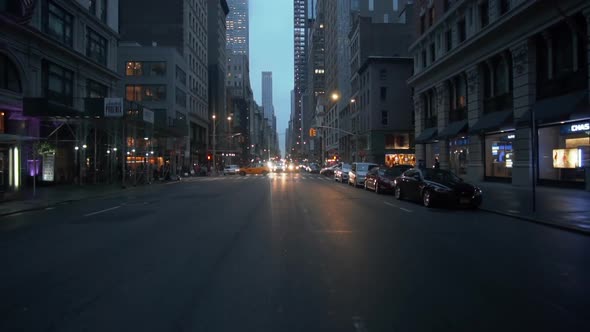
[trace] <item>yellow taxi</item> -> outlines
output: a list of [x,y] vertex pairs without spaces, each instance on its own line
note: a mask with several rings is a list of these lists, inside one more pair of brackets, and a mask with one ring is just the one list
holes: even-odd
[[270,169],[267,164],[259,163],[255,163],[242,167],[240,167],[239,170],[238,174],[242,176],[244,176],[247,174],[259,174],[266,175],[270,173]]

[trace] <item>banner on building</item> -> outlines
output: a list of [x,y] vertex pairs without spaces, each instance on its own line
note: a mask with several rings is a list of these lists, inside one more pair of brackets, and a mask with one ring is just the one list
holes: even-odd
[[104,101],[104,116],[107,117],[123,117],[124,113],[123,108],[123,99],[121,98],[105,98]]
[[53,182],[54,180],[55,155],[53,154],[44,154],[43,157],[42,179],[42,180],[48,182]]
[[154,124],[154,112],[146,108],[143,108],[143,121],[153,124]]

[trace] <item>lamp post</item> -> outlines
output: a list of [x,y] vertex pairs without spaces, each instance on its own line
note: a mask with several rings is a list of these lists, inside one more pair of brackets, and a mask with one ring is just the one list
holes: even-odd
[[231,155],[233,147],[232,127],[231,124],[232,117],[230,116],[227,117],[228,122],[229,138],[229,149],[230,153],[228,160],[229,158],[229,164],[231,164]]
[[213,167],[213,175],[216,175],[216,115],[214,114],[212,115],[213,123],[213,135],[212,139],[213,143]]

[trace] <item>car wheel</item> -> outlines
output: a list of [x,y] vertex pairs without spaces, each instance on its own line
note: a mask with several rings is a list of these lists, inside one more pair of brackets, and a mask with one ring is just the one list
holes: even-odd
[[379,188],[378,182],[376,182],[375,185],[375,193],[377,194],[381,194],[381,192]]
[[239,173],[240,176],[245,176],[246,174],[246,173],[242,171],[240,172]]
[[397,200],[401,200],[402,198],[402,194],[400,186],[396,186],[395,188],[394,195]]
[[423,194],[423,205],[428,208],[433,207],[431,206],[433,205],[432,198],[430,190],[425,190]]

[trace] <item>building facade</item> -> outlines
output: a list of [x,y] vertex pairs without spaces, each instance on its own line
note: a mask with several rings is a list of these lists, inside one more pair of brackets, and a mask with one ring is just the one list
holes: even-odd
[[229,9],[229,13],[226,20],[227,28],[227,46],[229,54],[239,54],[249,56],[249,11],[248,7],[249,3],[248,0],[228,0],[227,2]]
[[265,115],[269,120],[269,125],[273,126],[272,119],[274,115],[273,96],[273,87],[272,72],[263,71],[262,74],[261,89],[262,87],[262,106],[264,107]]
[[510,182],[515,185],[526,185],[534,182],[588,188],[589,131],[585,129],[590,121],[588,98],[589,84],[589,33],[590,7],[586,1],[573,1],[547,2],[523,0],[504,0],[466,1],[416,1],[416,29],[420,37],[409,47],[414,59],[414,74],[409,82],[415,90],[416,147],[417,159],[426,166],[431,166],[437,158],[442,168],[449,168],[473,181],[494,180]]
[[210,125],[208,99],[209,92],[208,67],[208,6],[206,1],[172,0],[163,2],[155,0],[126,0],[121,3],[120,28],[121,40],[137,42],[144,46],[168,46],[175,47],[184,58],[187,64],[187,102],[190,137],[199,137],[199,140],[195,142],[196,146],[190,146],[190,138],[185,157],[184,166],[189,167],[194,160],[202,160],[206,158],[207,134],[202,140],[200,132],[207,132]]
[[[88,115],[87,98],[97,98],[114,97],[119,76],[116,72],[118,33],[118,1],[27,1],[3,1],[0,5],[0,133],[0,191],[6,197],[13,194],[18,195],[19,190],[32,184],[33,179],[47,183],[75,183],[105,181],[106,178],[98,177],[97,169],[105,169],[101,155],[105,150],[98,151],[97,138],[105,132],[98,128],[97,121],[84,120],[84,115]],[[66,116],[83,118],[66,120]]]

